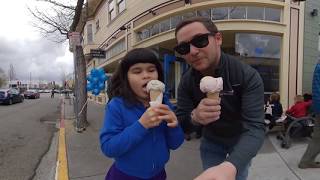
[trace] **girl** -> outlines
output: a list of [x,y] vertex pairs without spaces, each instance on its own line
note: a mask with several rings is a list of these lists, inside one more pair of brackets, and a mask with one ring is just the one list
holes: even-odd
[[100,141],[102,152],[107,156],[115,159],[114,163],[109,170],[106,176],[105,180],[136,180],[143,179],[162,180],[166,179],[165,165],[169,158],[170,149],[176,149],[183,143],[184,137],[182,130],[178,124],[177,118],[170,108],[170,104],[167,98],[164,98],[163,104],[150,108],[149,103],[150,99],[145,87],[149,81],[157,79],[161,81],[163,77],[161,65],[154,53],[150,50],[141,48],[132,50],[128,53],[120,63],[109,84],[108,93],[110,100],[106,107],[105,114],[104,123],[100,133]]
[[269,108],[271,107],[271,113],[266,113],[265,116],[266,119],[270,120],[269,129],[272,129],[276,124],[276,120],[280,118],[282,116],[283,112],[282,104],[280,102],[280,95],[278,93],[274,92],[270,95],[270,102],[267,103],[266,109],[267,108],[268,108],[267,106],[271,106]]

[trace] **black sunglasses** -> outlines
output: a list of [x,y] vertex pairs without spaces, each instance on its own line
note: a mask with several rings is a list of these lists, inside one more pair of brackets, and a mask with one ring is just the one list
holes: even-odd
[[216,33],[216,32],[214,33],[209,33],[197,35],[191,40],[188,42],[183,42],[179,44],[175,47],[174,48],[175,51],[182,55],[185,55],[189,53],[190,51],[190,44],[198,48],[202,48],[206,47],[209,43],[208,36],[210,35],[214,36]]

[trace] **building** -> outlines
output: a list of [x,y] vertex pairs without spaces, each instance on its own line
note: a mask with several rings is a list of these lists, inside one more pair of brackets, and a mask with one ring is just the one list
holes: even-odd
[[[314,55],[308,55],[308,51],[316,52],[317,47],[310,47],[306,44],[310,39],[318,42],[318,35],[315,39],[313,34],[318,34],[319,26],[313,18],[319,19],[317,15],[311,15],[314,9],[319,8],[319,2],[315,0],[304,2],[289,0],[154,0],[147,3],[143,0],[128,1],[124,0],[88,0],[86,10],[88,16],[82,29],[83,39],[82,43],[87,60],[87,73],[94,67],[103,69],[110,74],[114,71],[118,63],[129,49],[141,47],[150,47],[159,55],[165,70],[165,82],[172,99],[176,97],[176,92],[181,74],[187,67],[181,58],[177,57],[173,49],[175,44],[174,28],[182,19],[194,16],[202,16],[211,18],[223,35],[222,51],[238,56],[240,60],[257,69],[264,81],[266,95],[276,91],[280,93],[284,109],[293,103],[294,95],[309,91],[310,87],[310,76],[315,62]],[[95,49],[106,51],[106,58],[94,58],[90,56],[90,50]],[[308,34],[304,37],[304,25],[313,24],[315,29],[307,28]],[[103,97],[92,98],[102,103]]]

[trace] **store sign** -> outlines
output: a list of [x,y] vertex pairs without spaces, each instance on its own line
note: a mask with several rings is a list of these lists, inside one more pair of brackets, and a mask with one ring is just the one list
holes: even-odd
[[106,51],[101,49],[90,49],[90,53],[91,57],[96,58],[106,58]]

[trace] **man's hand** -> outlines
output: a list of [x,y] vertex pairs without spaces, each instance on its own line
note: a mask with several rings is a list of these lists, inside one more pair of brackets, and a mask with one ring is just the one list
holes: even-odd
[[220,101],[220,97],[218,100],[206,98],[205,98],[201,100],[196,109],[193,110],[193,121],[194,121],[203,125],[206,125],[219,119],[220,117],[221,110]]
[[205,171],[193,180],[235,180],[237,171],[235,167],[232,163],[225,161],[227,162],[225,162],[221,163],[221,164],[210,168]]

